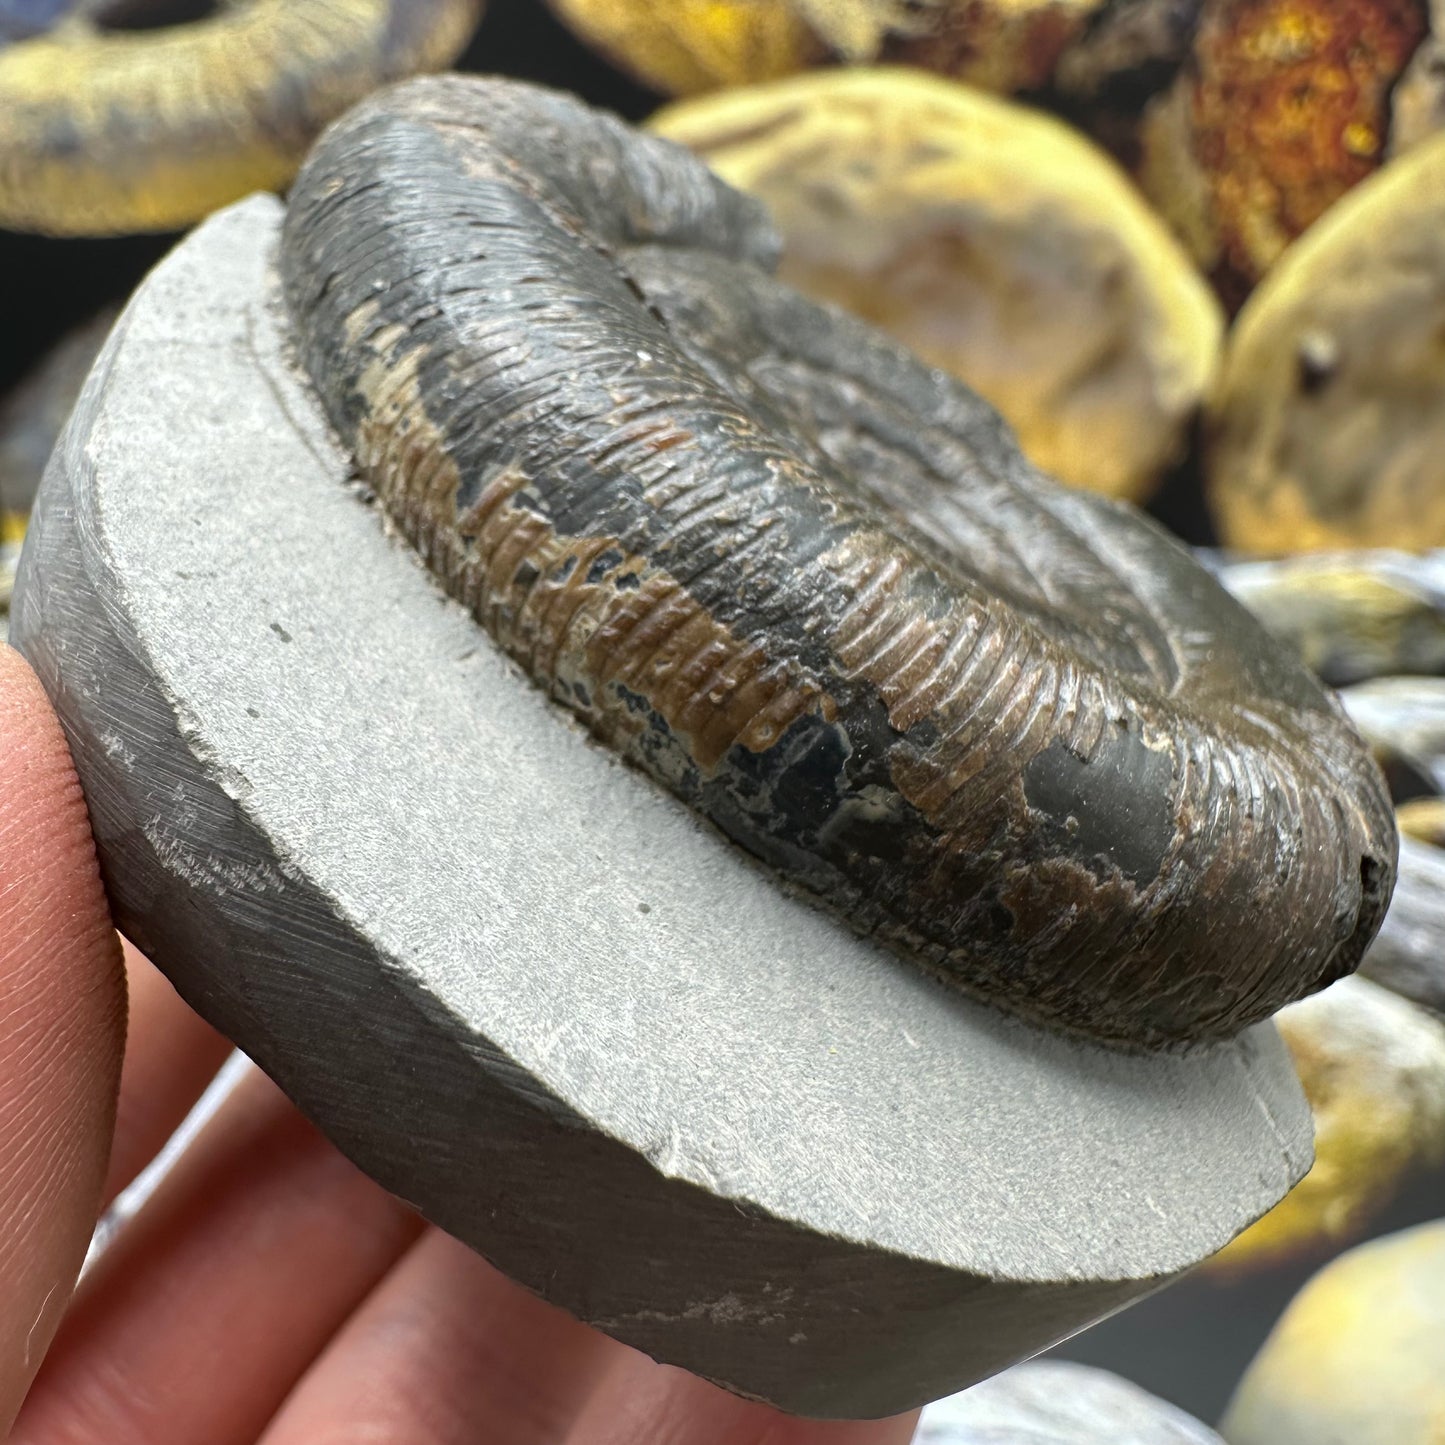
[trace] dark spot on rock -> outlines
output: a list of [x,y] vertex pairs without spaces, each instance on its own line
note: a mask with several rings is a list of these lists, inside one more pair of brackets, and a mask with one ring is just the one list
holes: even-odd
[[1012,931],[1016,921],[1016,916],[1000,898],[994,896],[988,900],[985,913],[991,933],[1000,938],[1006,938]]
[[1309,396],[1316,395],[1323,391],[1336,374],[1339,359],[1337,347],[1333,339],[1323,335],[1313,334],[1302,338],[1299,344],[1297,356],[1297,369],[1298,385],[1302,394]]
[[607,548],[594,559],[586,575],[587,584],[598,585],[603,581],[607,574],[623,562],[623,553],[618,548]]
[[773,773],[772,792],[775,805],[793,836],[815,837],[835,812],[840,802],[840,785],[849,749],[846,735],[840,727],[825,722],[814,713],[798,719],[771,748],[761,755],[759,761]]
[[256,708],[248,706],[246,709],[247,715],[254,719],[259,719],[261,715],[259,711]]
[[289,643],[293,640],[291,634],[280,624],[274,621],[270,624],[270,628],[278,637],[284,643]]
[[1134,728],[1108,733],[1089,761],[1077,756],[1060,738],[1035,756],[1024,769],[1023,779],[1026,802],[1037,817],[1045,850],[1069,857],[1104,874],[1115,869],[1140,886],[1157,878],[1174,834],[1170,803],[1174,772],[1171,756],[1147,746]]
[[617,698],[629,712],[638,715],[646,715],[652,713],[653,709],[647,698],[641,694],[618,684],[615,688]]
[[650,905],[646,903],[639,903],[637,906],[637,911],[642,914],[648,914],[652,911]]

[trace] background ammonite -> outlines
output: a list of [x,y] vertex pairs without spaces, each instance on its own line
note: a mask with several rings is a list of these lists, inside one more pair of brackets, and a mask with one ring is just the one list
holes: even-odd
[[0,227],[62,235],[97,235],[177,229],[254,190],[284,186],[320,128],[381,83],[455,60],[476,26],[484,0],[254,0],[227,6],[212,0],[6,0],[0,7]]
[[1354,967],[1378,924],[1393,880],[1395,837],[1382,779],[1333,702],[1178,546],[1132,512],[1061,489],[1029,468],[993,412],[971,393],[843,315],[819,308],[768,278],[777,245],[763,214],[684,154],[558,96],[515,85],[444,80],[398,88],[356,110],[318,145],[292,192],[282,268],[304,358],[333,419],[371,484],[441,580],[555,699],[785,878],[832,903],[859,928],[893,939],[951,982],[1053,1026],[1135,1049],[1227,1036]]

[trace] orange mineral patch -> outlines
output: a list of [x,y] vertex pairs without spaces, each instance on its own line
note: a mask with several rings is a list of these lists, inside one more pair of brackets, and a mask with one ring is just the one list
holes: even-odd
[[1189,143],[1201,173],[1218,251],[1209,261],[1226,302],[1237,305],[1288,244],[1340,197],[1382,164],[1389,131],[1391,90],[1429,30],[1423,0],[1221,0],[1208,8],[1195,43],[1193,72],[1180,81],[1190,88]]

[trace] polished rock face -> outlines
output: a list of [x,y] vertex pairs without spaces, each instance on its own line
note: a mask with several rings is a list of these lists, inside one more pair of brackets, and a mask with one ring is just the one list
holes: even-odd
[[81,772],[117,917],[195,1006],[247,1049],[361,1167],[528,1286],[633,1346],[801,1414],[875,1416],[946,1395],[1080,1328],[1210,1254],[1283,1195],[1309,1165],[1309,1116],[1273,1028],[1186,1056],[1129,1057],[1059,1038],[957,996],[793,895],[656,785],[605,752],[506,660],[368,505],[290,357],[272,287],[279,204],[256,199],[207,224],[143,287],[108,344],[41,493],[20,581],[16,635],[60,709]]

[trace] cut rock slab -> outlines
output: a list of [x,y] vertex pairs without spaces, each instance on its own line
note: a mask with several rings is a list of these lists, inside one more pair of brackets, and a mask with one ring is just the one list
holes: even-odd
[[82,776],[117,919],[193,1005],[256,1059],[343,1150],[374,1177],[539,1294],[649,1354],[802,1415],[875,1417],[951,1393],[1077,1330],[1195,1264],[1275,1203],[1310,1164],[1309,1114],[1272,1027],[1189,1057],[1126,1057],[1048,1035],[956,996],[795,897],[659,789],[608,756],[512,667],[362,500],[308,391],[291,369],[270,268],[280,204],[256,198],[213,219],[166,260],[134,300],[101,358],[44,483],[21,571],[14,633],[59,708]]

